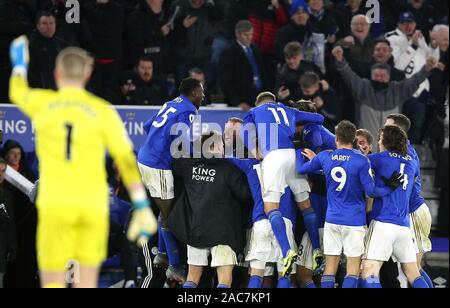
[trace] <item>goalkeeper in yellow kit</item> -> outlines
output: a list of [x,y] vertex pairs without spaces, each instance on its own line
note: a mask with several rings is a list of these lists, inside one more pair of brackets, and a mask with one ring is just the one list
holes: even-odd
[[13,69],[10,84],[10,98],[34,123],[36,138],[36,149],[40,164],[40,180],[38,197],[36,202],[39,216],[37,240],[38,261],[43,287],[64,287],[68,260],[75,260],[80,266],[80,280],[75,287],[97,287],[99,268],[106,257],[109,226],[108,186],[106,182],[105,155],[107,150],[118,165],[134,206],[134,212],[128,234],[129,239],[141,243],[146,242],[151,234],[155,233],[157,228],[156,221],[150,209],[145,190],[141,182],[131,144],[117,113],[107,102],[87,92],[84,88],[91,75],[93,61],[86,51],[78,48],[68,48],[62,51],[57,58],[54,76],[59,91],[30,89],[27,82],[28,54],[28,41],[23,35],[11,43],[10,53]]

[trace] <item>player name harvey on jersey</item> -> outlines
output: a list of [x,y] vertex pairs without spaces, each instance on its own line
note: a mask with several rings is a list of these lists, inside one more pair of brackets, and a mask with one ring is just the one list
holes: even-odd
[[200,166],[198,167],[193,167],[192,170],[192,180],[196,181],[211,182],[211,183],[214,182],[217,171],[214,169],[208,169]]

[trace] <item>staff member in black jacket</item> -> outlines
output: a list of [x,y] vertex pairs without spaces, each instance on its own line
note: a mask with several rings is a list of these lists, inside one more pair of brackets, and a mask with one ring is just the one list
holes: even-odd
[[7,262],[14,258],[17,250],[13,212],[12,196],[8,189],[4,186],[6,168],[7,166],[6,161],[0,158],[0,289],[3,288],[3,282],[7,267]]
[[233,269],[237,262],[237,255],[242,251],[245,244],[245,228],[244,206],[252,200],[245,175],[223,158],[223,145],[222,136],[217,133],[212,133],[202,137],[202,159],[182,159],[175,161],[173,168],[175,180],[175,195],[179,197],[175,202],[174,208],[169,219],[170,227],[176,237],[182,242],[188,244],[188,257],[189,271],[185,288],[196,288],[203,272],[203,267],[208,266],[208,256],[212,254],[211,266],[217,269],[219,283],[218,288],[227,288],[231,286]]

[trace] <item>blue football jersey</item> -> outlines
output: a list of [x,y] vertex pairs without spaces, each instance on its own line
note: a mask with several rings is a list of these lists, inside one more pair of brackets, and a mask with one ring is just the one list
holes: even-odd
[[[323,124],[324,118],[322,115],[318,114],[303,112],[297,110],[286,106],[280,103],[267,103],[252,109],[244,119],[244,128],[241,132],[242,140],[249,150],[256,149],[256,138],[264,158],[269,153],[275,150],[284,149],[294,149],[292,138],[295,134],[297,123],[312,123]],[[251,129],[251,126],[256,127],[256,129]]]
[[182,134],[181,130],[188,129],[192,126],[193,121],[198,113],[196,108],[192,102],[185,96],[180,96],[164,105],[156,115],[145,124],[144,128],[147,133],[146,141],[139,151],[138,156],[138,162],[146,166],[156,169],[167,170],[171,170],[173,159],[171,152],[171,148],[172,142]]
[[327,150],[336,150],[335,135],[331,133],[328,129],[321,125],[315,124],[310,123],[310,124],[305,125],[302,135],[303,135],[303,140],[308,143],[308,148],[316,153]]
[[409,212],[412,213],[416,211],[421,205],[425,204],[425,200],[422,195],[421,193],[422,189],[420,173],[420,159],[416,151],[409,141],[408,142],[408,155],[410,155],[416,163],[416,168],[417,168],[416,172],[418,175],[414,180],[414,185],[409,205]]
[[[267,216],[264,211],[264,203],[261,188],[261,162],[255,159],[246,159],[228,158],[232,163],[246,174],[248,183],[251,191],[254,203],[252,214],[252,224],[263,219],[267,219]],[[288,186],[280,201],[280,211],[284,217],[290,220],[295,227],[295,225],[297,216],[295,200],[291,191]]]
[[325,221],[332,224],[350,226],[364,226],[367,224],[366,219],[366,194],[373,197],[386,195],[391,193],[390,189],[381,184],[379,188],[375,186],[374,180],[370,173],[370,165],[369,160],[358,151],[347,149],[340,149],[333,151],[325,151],[320,153],[311,161],[300,167],[299,173],[305,174],[322,170],[325,174],[327,182],[327,191],[328,207]]
[[375,177],[375,181],[377,185],[383,182],[381,177],[389,178],[394,171],[403,174],[402,186],[390,194],[381,198],[375,198],[373,208],[371,215],[371,219],[387,223],[408,227],[410,226],[409,215],[409,208],[410,200],[414,184],[414,179],[418,176],[416,162],[410,155],[402,155],[398,153],[387,151],[383,151],[385,152],[369,155],[369,157]]

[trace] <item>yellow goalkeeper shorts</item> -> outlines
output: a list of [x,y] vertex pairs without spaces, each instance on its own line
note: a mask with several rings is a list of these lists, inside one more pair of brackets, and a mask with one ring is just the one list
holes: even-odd
[[44,271],[57,272],[66,271],[69,261],[75,261],[79,266],[88,267],[98,267],[105,259],[107,255],[107,250],[109,227],[109,210],[108,206],[97,206],[38,206],[38,214],[37,247],[39,270]]

